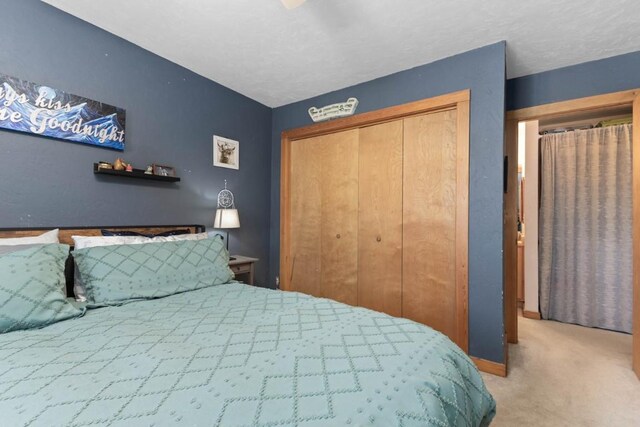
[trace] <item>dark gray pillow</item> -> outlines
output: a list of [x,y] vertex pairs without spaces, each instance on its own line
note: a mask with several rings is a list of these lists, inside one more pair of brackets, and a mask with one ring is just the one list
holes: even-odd
[[163,232],[156,234],[150,234],[140,233],[132,231],[122,230],[111,230],[101,229],[101,234],[104,236],[136,236],[152,238],[155,237],[165,237],[174,236],[178,235],[191,234],[190,229],[179,229],[171,230]]

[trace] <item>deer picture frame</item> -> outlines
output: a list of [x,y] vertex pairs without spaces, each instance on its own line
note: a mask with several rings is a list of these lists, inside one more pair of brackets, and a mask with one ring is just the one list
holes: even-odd
[[239,168],[239,141],[237,141],[218,136],[214,136],[213,143],[213,162],[214,166],[238,170]]

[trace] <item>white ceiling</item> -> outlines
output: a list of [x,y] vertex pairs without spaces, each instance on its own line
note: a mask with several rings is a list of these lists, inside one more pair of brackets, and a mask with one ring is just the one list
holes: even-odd
[[278,0],[102,0],[98,2],[83,0],[42,0],[48,3],[271,107],[276,107],[424,64],[502,40],[508,42],[508,76],[515,77],[625,53],[640,50],[640,0],[487,0],[311,0],[295,10],[286,10]]

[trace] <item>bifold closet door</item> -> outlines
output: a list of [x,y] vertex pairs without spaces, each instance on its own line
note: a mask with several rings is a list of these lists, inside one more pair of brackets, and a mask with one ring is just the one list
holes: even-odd
[[398,317],[402,316],[402,176],[403,150],[403,121],[400,120],[359,129],[359,220],[358,243],[358,305]]
[[432,327],[448,336],[460,345],[458,338],[456,276],[456,247],[457,133],[457,114],[455,110],[450,110],[404,119],[403,229],[403,316]]
[[315,296],[328,298],[353,305],[357,305],[357,260],[358,204],[358,129],[291,142],[290,167],[290,248],[291,266],[289,289]]
[[321,156],[321,138],[311,138],[293,142],[291,146],[290,195],[290,248],[291,264],[289,273],[290,289],[296,291],[318,297],[322,297],[321,284],[321,256],[322,252],[321,239],[322,194],[320,190],[322,179],[322,165],[319,160]]
[[[321,267],[322,275],[321,282],[322,296],[351,305],[357,305],[358,261],[358,140],[359,129],[330,134],[320,137],[321,155],[317,160],[321,165],[322,172],[320,189],[322,202],[321,215]],[[314,187],[307,187],[306,192],[314,192]]]

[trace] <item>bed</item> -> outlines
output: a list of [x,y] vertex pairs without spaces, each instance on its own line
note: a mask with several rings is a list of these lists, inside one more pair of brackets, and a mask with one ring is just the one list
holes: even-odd
[[0,424],[11,426],[93,425],[124,426],[202,425],[231,426],[488,426],[495,413],[495,404],[472,361],[444,335],[414,322],[320,298],[250,286],[232,280],[150,298],[139,298],[87,309],[82,316],[54,323],[41,329],[23,330],[0,334]]

